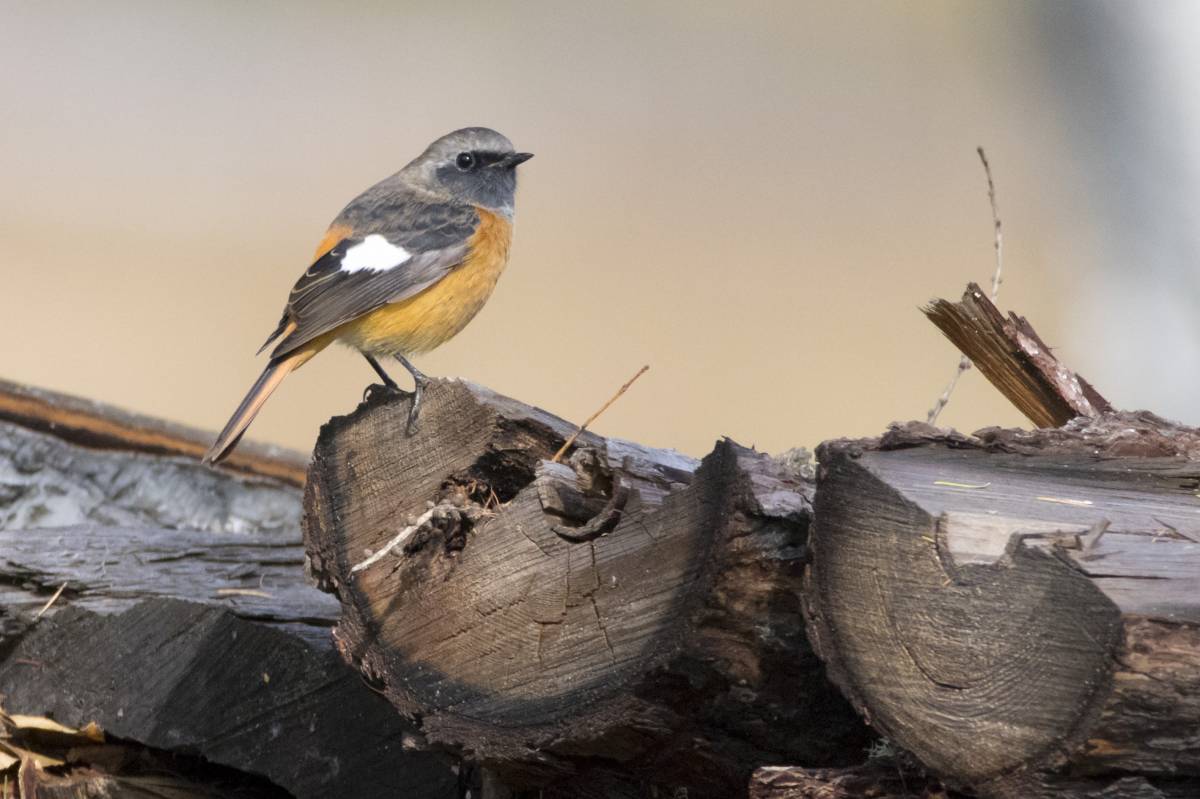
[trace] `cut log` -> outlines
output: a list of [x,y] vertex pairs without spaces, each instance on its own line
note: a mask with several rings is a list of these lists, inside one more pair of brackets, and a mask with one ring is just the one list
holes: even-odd
[[146,527],[109,527],[95,524],[42,529],[0,530],[0,603],[11,612],[36,613],[62,586],[66,587],[50,609],[63,603],[108,614],[124,611],[146,598],[165,597],[186,599],[225,607],[237,616],[278,626],[318,647],[329,648],[330,630],[339,612],[335,599],[307,584],[303,576],[304,557],[298,531],[289,537],[263,532],[228,533]]
[[102,616],[74,607],[41,622],[0,663],[0,690],[10,711],[46,715],[73,728],[96,722],[107,734],[160,749],[198,754],[210,761],[264,776],[294,797],[455,797],[459,791],[450,762],[435,753],[418,751],[421,738],[401,724],[388,704],[368,690],[330,647],[320,652],[281,631],[240,619],[228,611],[173,599],[144,602],[119,615]]
[[[61,440],[88,447],[165,455],[175,455],[199,459],[214,439],[210,432],[130,412],[95,401],[0,380],[0,420],[32,430],[51,433]],[[302,484],[307,464],[307,456],[281,447],[243,441],[223,464],[222,468],[254,475],[270,477],[298,486]]]
[[894,429],[881,440],[831,442],[821,448],[806,606],[811,637],[827,664],[830,675],[877,730],[957,786],[993,797],[1147,797],[1200,795],[1200,470],[1196,431],[1173,426],[1145,414],[1119,414],[1034,433],[988,430],[971,439],[917,424]]
[[84,447],[47,434],[0,421],[0,622],[0,641],[23,628],[19,620],[37,611],[64,583],[66,587],[53,609],[73,604],[106,613],[119,612],[146,598],[173,597],[219,604],[246,618],[289,626],[294,634],[326,646],[337,603],[305,582],[299,520],[301,491],[278,481],[209,469],[192,459]]
[[821,764],[861,758],[864,726],[825,681],[804,637],[799,598],[809,516],[809,484],[762,455],[723,440],[704,461],[584,433],[563,465],[548,462],[574,428],[558,418],[467,383],[440,380],[428,388],[418,434],[404,436],[408,399],[380,394],[322,429],[308,478],[305,502],[305,541],[318,582],[338,594],[344,613],[335,633],[342,651],[433,741],[462,751],[516,786],[543,785],[600,765],[699,796],[744,794],[754,764],[790,762]]
[[[96,721],[113,735],[168,753],[198,754],[210,762],[256,775],[268,794],[286,789],[292,796],[403,796],[450,798],[459,794],[456,766],[441,755],[420,751],[423,739],[334,652],[329,630],[338,610],[336,601],[306,583],[299,525],[300,493],[296,486],[272,478],[206,468],[193,458],[150,454],[137,448],[99,448],[6,422],[0,422],[0,691],[8,712],[53,717],[72,726]],[[68,781],[38,792],[72,791],[81,784]],[[123,784],[115,795],[136,795]],[[77,761],[86,767],[92,752]]]

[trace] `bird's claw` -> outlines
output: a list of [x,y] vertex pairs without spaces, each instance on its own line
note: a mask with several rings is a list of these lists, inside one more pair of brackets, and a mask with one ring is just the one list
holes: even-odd
[[410,392],[405,391],[397,386],[378,383],[368,385],[364,390],[362,396],[363,402],[369,402],[379,394],[382,398],[388,398],[398,396],[408,396]]

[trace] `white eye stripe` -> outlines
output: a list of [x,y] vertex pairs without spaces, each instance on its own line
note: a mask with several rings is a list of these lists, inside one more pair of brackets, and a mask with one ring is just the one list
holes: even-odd
[[400,265],[410,259],[411,254],[402,247],[390,243],[384,236],[377,234],[370,234],[360,243],[348,249],[340,262],[340,271],[354,273],[362,270],[385,271]]

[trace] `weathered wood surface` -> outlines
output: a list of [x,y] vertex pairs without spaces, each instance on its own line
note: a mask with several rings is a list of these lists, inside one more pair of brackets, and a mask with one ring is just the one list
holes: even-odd
[[330,630],[338,615],[337,601],[307,584],[303,577],[304,557],[298,534],[286,537],[263,532],[235,533],[141,527],[77,526],[40,529],[0,530],[0,604],[10,612],[36,613],[60,586],[67,585],[58,602],[105,613],[118,613],[145,599],[157,597],[188,599],[225,607],[239,617],[280,626],[316,646],[329,647]]
[[977,439],[948,434],[917,424],[895,429],[880,440],[832,442],[822,446],[806,599],[810,633],[831,675],[874,727],[953,783],[993,797],[1121,797],[1200,796],[1200,471],[1196,433],[1143,414],[1118,414],[1045,432],[982,430]]
[[[300,493],[296,486],[265,477],[209,469],[191,458],[82,446],[54,435],[0,421],[0,693],[9,712],[52,716],[71,725],[97,721],[112,734],[164,751],[198,753],[210,762],[264,776],[294,796],[375,796],[458,797],[456,766],[436,754],[418,751],[422,738],[335,653],[329,631],[337,602],[306,583],[299,525]],[[34,615],[64,582],[67,587],[40,620]],[[76,790],[67,782],[53,790]]]
[[1059,361],[1025,318],[1012,313],[1006,319],[976,283],[970,283],[959,304],[937,299],[924,309],[925,313],[994,386],[1037,426],[1046,428],[1061,426],[1077,416],[1093,417],[1113,410],[1112,406],[1086,381]]
[[[444,381],[430,385],[418,434],[404,436],[407,399],[380,394],[322,429],[306,489],[305,534],[315,576],[341,599],[345,614],[335,633],[342,650],[431,740],[465,752],[516,785],[543,784],[604,764],[695,796],[744,794],[752,766],[772,762],[828,763],[861,756],[864,727],[825,681],[804,637],[799,598],[809,516],[809,484],[764,456],[724,440],[703,462],[585,433],[564,465],[547,461],[574,429],[558,418],[467,383]],[[354,571],[414,521],[422,521],[399,547],[358,571]]]
[[[0,420],[33,430],[51,433],[62,440],[89,447],[165,455],[176,455],[199,459],[211,444],[213,436],[210,432],[126,411],[100,402],[0,380]],[[222,466],[231,470],[274,478],[297,486],[302,485],[308,458],[303,454],[280,447],[244,441]]]
[[243,617],[292,626],[293,632],[323,645],[336,614],[336,602],[308,584],[303,575],[304,555],[299,527],[300,493],[296,487],[273,480],[211,470],[192,459],[82,447],[47,434],[0,421],[0,621],[0,637],[20,627],[15,618],[37,611],[64,582],[68,586],[54,607],[74,604],[103,612],[118,612],[143,599],[164,596],[221,604]]
[[153,600],[116,615],[103,616],[72,607],[49,619],[43,618],[0,662],[0,688],[7,710],[48,716],[75,728],[94,721],[108,734],[159,749],[198,754],[209,761],[263,776],[295,797],[457,797],[457,779],[449,761],[434,753],[419,751],[420,737],[402,723],[385,700],[371,692],[332,649],[317,650],[285,632],[238,618],[227,610],[174,600]]

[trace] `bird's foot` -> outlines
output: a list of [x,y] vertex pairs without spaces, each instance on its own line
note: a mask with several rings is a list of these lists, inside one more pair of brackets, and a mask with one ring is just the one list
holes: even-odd
[[425,387],[427,380],[423,375],[415,380],[415,390],[409,412],[406,428],[407,435],[410,437],[419,431],[418,420]]

